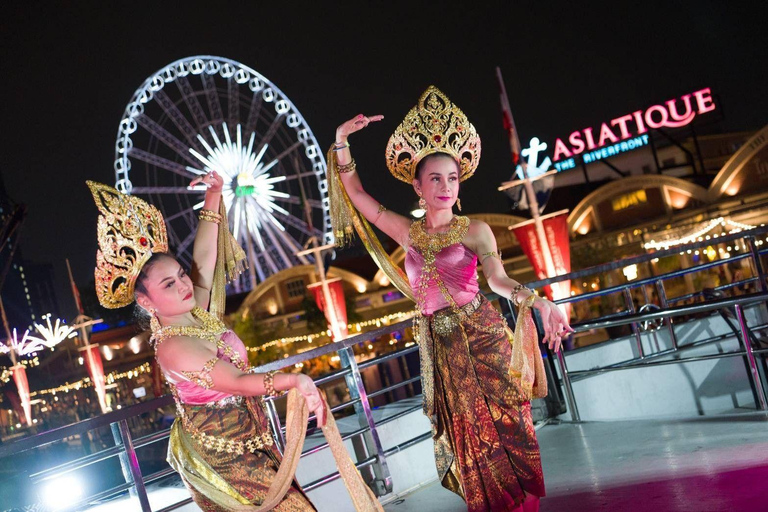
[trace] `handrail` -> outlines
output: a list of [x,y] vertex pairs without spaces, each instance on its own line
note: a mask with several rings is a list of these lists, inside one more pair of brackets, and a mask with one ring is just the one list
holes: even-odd
[[[166,406],[173,404],[172,395],[164,396],[102,415],[11,442],[5,445],[0,445],[0,458],[48,444],[73,435],[81,434],[90,430],[107,426],[112,423]],[[747,304],[768,301],[768,293],[756,293],[730,298],[718,299],[702,303],[677,306],[656,311],[623,315],[612,318],[576,323],[572,325],[576,332],[616,326],[686,314],[692,314],[730,307],[739,304]],[[410,326],[410,319],[364,333],[277,361],[257,367],[254,371],[261,372],[288,367],[300,362],[336,351]],[[349,372],[343,370],[334,374],[324,377],[324,382],[344,375]],[[360,364],[361,368],[379,363],[375,359]],[[416,346],[398,351],[405,353],[417,350]],[[381,359],[389,359],[390,354],[384,354]],[[350,402],[341,405],[348,406],[354,404]]]
[[333,353],[345,348],[350,348],[357,344],[365,342],[383,335],[391,333],[411,326],[413,321],[408,319],[402,321],[356,335],[350,337],[340,341],[332,343],[291,356],[255,367],[252,371],[259,373],[275,370],[279,370],[310,359]]
[[165,395],[154,399],[127,407],[68,425],[60,427],[17,440],[7,444],[0,445],[0,458],[43,446],[74,435],[80,435],[89,431],[109,426],[111,424],[173,404],[173,396]]
[[[604,319],[584,322],[572,326],[576,332],[629,324],[635,325],[639,322],[660,319],[666,319],[685,314],[693,314],[728,308],[734,308],[739,323],[742,348],[739,352],[721,353],[690,358],[682,358],[671,361],[648,361],[643,364],[636,364],[645,359],[642,349],[638,358],[604,367],[574,372],[568,370],[562,350],[556,354],[562,378],[562,382],[572,419],[577,422],[581,421],[572,386],[571,376],[587,377],[609,371],[640,368],[670,364],[679,364],[688,361],[713,359],[743,355],[748,359],[749,377],[754,391],[756,406],[762,410],[768,410],[768,400],[759,375],[754,355],[768,352],[764,350],[754,350],[749,339],[749,329],[743,314],[743,307],[753,304],[768,302],[768,292],[760,292],[735,297],[711,300],[706,302],[666,308],[651,312],[629,314],[608,320]],[[668,350],[666,356],[686,348],[673,343],[673,349]],[[639,341],[639,332],[634,333]]]
[[[666,280],[684,276],[690,273],[695,273],[735,261],[750,258],[749,254],[741,254],[730,258],[726,260],[718,260],[713,262],[705,263],[671,272],[659,276],[655,276],[634,280],[632,282],[621,284],[595,291],[586,292],[554,301],[559,304],[582,301],[619,292],[628,287],[635,288],[648,285],[652,285],[661,280]],[[684,296],[667,299],[671,302],[682,300]],[[732,283],[732,285],[742,284],[748,281],[746,279],[737,283]],[[529,287],[534,288],[538,286],[536,283],[529,283]],[[694,292],[694,296],[702,292]],[[751,281],[757,278],[750,278]]]
[[738,305],[749,305],[755,303],[768,301],[768,294],[759,292],[730,298],[716,299],[701,303],[670,307],[650,312],[627,314],[610,319],[601,319],[572,324],[572,328],[577,332],[623,325],[666,318],[686,314],[693,314],[731,307]]
[[[653,259],[680,254],[680,246],[658,251],[585,268],[555,277],[529,282],[527,286],[537,288],[567,280],[576,280],[587,276],[619,269],[633,264],[644,263]],[[714,244],[725,243],[739,239],[768,234],[768,226],[764,226],[707,240],[700,242],[685,243],[685,250],[701,249]],[[717,260],[720,265],[729,261],[751,256],[747,254],[740,254],[725,260]],[[768,253],[768,249],[759,251],[761,255]],[[697,266],[685,270],[696,270],[701,267]],[[670,274],[665,274],[657,278],[665,277]]]

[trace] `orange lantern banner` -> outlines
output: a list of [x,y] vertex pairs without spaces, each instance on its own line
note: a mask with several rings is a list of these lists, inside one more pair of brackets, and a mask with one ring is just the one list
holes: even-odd
[[[528,221],[515,225],[512,229],[528,259],[531,263],[538,279],[545,279],[569,273],[571,269],[570,252],[567,217],[569,212],[565,210],[540,217],[542,222],[546,238],[547,248],[542,248],[537,235],[535,225],[533,220]],[[570,279],[550,286],[544,286],[545,293],[550,300],[564,299],[570,295]],[[545,262],[544,249],[549,251],[556,275],[548,275]]]
[[99,350],[99,346],[91,344],[78,349],[83,352],[83,356],[88,370],[91,381],[97,394],[102,413],[107,413],[105,379],[102,358]]
[[32,425],[30,395],[29,386],[26,374],[26,368],[20,364],[16,364],[11,368],[14,381],[16,385],[21,404],[27,426]]
[[343,286],[341,278],[335,278],[327,281],[328,290],[331,303],[331,308],[326,307],[322,283],[315,283],[311,284],[307,287],[313,294],[315,301],[319,308],[325,315],[330,327],[334,342],[344,338],[348,336],[347,318],[347,314]]

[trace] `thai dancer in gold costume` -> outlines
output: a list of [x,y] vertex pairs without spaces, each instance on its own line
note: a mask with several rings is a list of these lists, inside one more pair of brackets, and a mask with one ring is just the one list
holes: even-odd
[[[106,185],[87,182],[99,209],[96,290],[100,303],[107,308],[123,307],[135,302],[149,316],[156,356],[177,404],[177,420],[171,429],[168,462],[178,471],[199,507],[205,511],[307,511],[315,509],[293,478],[306,432],[308,409],[314,412],[325,433],[357,510],[381,510],[376,498],[368,490],[346,454],[332,417],[328,417],[327,405],[308,375],[273,372],[251,374],[245,344],[220,320],[224,305],[226,278],[233,279],[243,268],[244,253],[229,232],[225,210],[221,202],[222,178],[215,171],[191,182],[208,186],[194,243],[192,268],[189,275],[169,252],[165,222],[158,210],[137,197],[125,195]],[[282,458],[273,440],[261,397],[268,395],[275,396],[289,389],[286,450]]]
[[[412,186],[426,215],[416,222],[388,210],[364,190],[350,152],[349,136],[384,117],[360,115],[338,126],[335,143],[328,154],[332,220],[337,241],[341,246],[350,239],[354,227],[373,257],[395,286],[415,300],[417,307],[416,329],[420,351],[425,414],[432,421],[436,466],[443,486],[464,498],[469,511],[536,511],[545,492],[539,449],[530,412],[530,398],[546,396],[546,379],[530,308],[538,310],[544,325],[544,342],[557,351],[563,336],[572,330],[564,313],[558,307],[507,276],[498,253],[495,237],[486,223],[453,214],[454,205],[460,209],[459,183],[475,174],[480,156],[480,138],[465,116],[439,89],[430,86],[391,137],[386,148],[386,163],[392,175]],[[491,289],[519,307],[518,327],[513,335],[502,316],[479,292],[477,276],[478,261]],[[406,249],[405,275],[387,256],[367,223],[372,223]]]

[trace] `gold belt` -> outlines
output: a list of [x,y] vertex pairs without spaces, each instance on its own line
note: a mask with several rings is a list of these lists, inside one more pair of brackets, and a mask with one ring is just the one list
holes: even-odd
[[471,301],[455,310],[449,307],[436,311],[433,315],[424,317],[429,320],[435,333],[441,336],[445,336],[451,333],[455,328],[459,326],[463,318],[467,317],[474,313],[481,305],[484,298],[482,294],[478,293]]
[[233,396],[226,397],[219,400],[209,402],[201,404],[189,404],[190,406],[195,407],[204,407],[218,409],[223,409],[232,407],[245,408],[245,397],[233,395]]

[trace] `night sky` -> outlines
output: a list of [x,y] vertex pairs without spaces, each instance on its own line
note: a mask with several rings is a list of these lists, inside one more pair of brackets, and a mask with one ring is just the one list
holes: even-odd
[[718,98],[725,117],[717,130],[756,130],[768,122],[766,66],[768,8],[765,1],[735,2],[700,0],[668,2],[470,2],[447,9],[442,2],[356,2],[83,2],[5,3],[0,10],[0,64],[2,71],[0,170],[11,198],[29,207],[20,248],[25,259],[55,264],[63,313],[71,319],[75,312],[67,287],[64,258],[70,258],[77,282],[85,286],[92,278],[96,245],[96,210],[84,184],[86,178],[114,184],[113,162],[118,123],[130,97],[147,76],[178,58],[201,54],[229,57],[256,69],[283,90],[302,113],[324,148],[332,143],[336,125],[358,113],[386,115],[385,121],[352,138],[353,152],[366,187],[393,210],[408,211],[413,193],[389,175],[382,159],[387,138],[427,86],[434,83],[465,111],[483,138],[483,158],[476,177],[462,185],[463,212],[508,212],[508,202],[495,187],[511,175],[508,145],[501,121],[494,66],[502,67],[515,119],[524,141],[534,134],[547,141],[708,86]]

